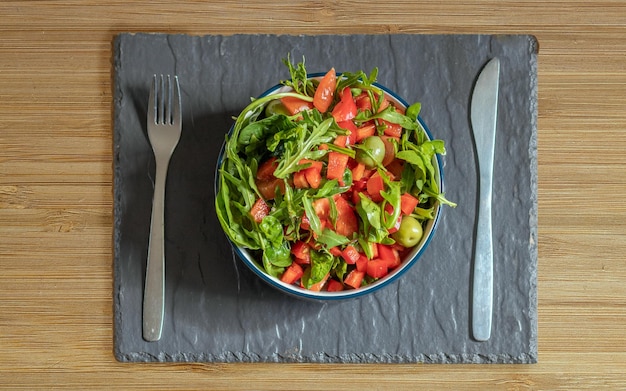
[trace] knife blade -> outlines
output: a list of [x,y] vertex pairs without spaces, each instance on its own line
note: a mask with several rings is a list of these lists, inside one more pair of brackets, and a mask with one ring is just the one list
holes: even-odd
[[480,73],[473,91],[471,103],[471,122],[478,163],[479,183],[479,193],[478,212],[474,253],[472,297],[472,330],[474,338],[478,341],[485,341],[490,338],[492,325],[493,287],[493,260],[492,215],[491,210],[492,204],[493,163],[494,159],[499,86],[500,62],[498,58],[492,58]]

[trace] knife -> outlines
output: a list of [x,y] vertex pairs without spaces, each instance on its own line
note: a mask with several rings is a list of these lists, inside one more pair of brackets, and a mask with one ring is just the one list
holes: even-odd
[[474,259],[472,298],[472,330],[474,338],[478,341],[485,341],[490,338],[492,323],[493,289],[493,257],[492,234],[492,217],[491,212],[493,168],[498,100],[500,62],[498,58],[492,58],[482,70],[475,85],[471,102],[471,121],[478,161],[479,178],[479,198]]

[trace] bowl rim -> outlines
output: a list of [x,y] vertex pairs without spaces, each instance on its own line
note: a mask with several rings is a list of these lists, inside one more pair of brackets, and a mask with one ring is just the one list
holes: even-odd
[[[434,218],[427,224],[431,225],[429,234],[417,249],[410,255],[410,259],[405,259],[401,265],[391,273],[373,283],[363,287],[335,292],[313,291],[298,287],[292,284],[287,284],[268,274],[260,267],[247,250],[236,245],[225,235],[235,253],[252,272],[266,283],[288,295],[303,299],[327,302],[332,301],[337,301],[361,297],[379,290],[395,282],[415,264],[419,261],[435,235],[443,206],[438,202]],[[224,140],[217,159],[214,184],[214,197],[216,197],[220,188],[219,171],[224,158],[226,140]],[[376,81],[373,85],[382,90],[406,108],[410,105],[392,90]],[[442,160],[439,154],[434,154],[437,165],[440,192],[444,193],[444,176]],[[264,91],[257,99],[274,93],[282,88],[291,89],[279,83]],[[433,140],[433,135],[419,114],[417,119],[427,136],[428,140]],[[308,73],[307,78],[321,78],[325,73]],[[233,130],[234,123],[226,134],[231,135]],[[339,78],[341,73],[336,73]]]

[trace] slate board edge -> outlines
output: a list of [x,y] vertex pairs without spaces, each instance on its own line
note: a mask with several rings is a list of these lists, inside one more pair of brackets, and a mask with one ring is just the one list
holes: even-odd
[[356,354],[336,356],[321,352],[311,356],[285,356],[277,354],[269,356],[263,356],[238,352],[229,352],[222,355],[204,354],[190,354],[186,353],[170,354],[161,353],[157,356],[143,352],[143,353],[116,354],[116,360],[126,363],[145,362],[183,362],[188,363],[192,362],[211,363],[305,363],[336,364],[340,363],[353,364],[411,364],[415,363],[430,364],[531,364],[537,362],[536,353],[522,354],[516,357],[506,354],[420,354],[416,356],[382,355],[370,354],[356,355]]
[[532,70],[530,74],[531,80],[530,110],[531,126],[531,130],[529,145],[531,193],[533,198],[529,218],[530,231],[531,235],[530,246],[530,251],[535,261],[532,265],[530,276],[531,280],[531,285],[529,309],[531,317],[531,328],[530,349],[531,363],[536,363],[538,360],[537,356],[538,352],[538,301],[537,297],[538,285],[538,198],[538,141],[537,137],[538,129],[538,59],[539,44],[538,40],[535,36],[529,35],[530,47],[533,49],[530,58],[530,65]]

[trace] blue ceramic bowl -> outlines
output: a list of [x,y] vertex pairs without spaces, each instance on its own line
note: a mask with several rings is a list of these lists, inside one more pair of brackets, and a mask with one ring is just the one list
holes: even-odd
[[[441,212],[441,205],[437,203],[434,209],[434,218],[428,221],[424,228],[424,232],[421,240],[410,252],[406,253],[400,265],[384,277],[364,287],[336,292],[328,292],[324,291],[316,292],[304,289],[292,284],[287,284],[267,274],[260,263],[252,255],[247,249],[238,246],[231,242],[234,250],[247,267],[265,282],[275,289],[298,298],[319,301],[335,301],[362,297],[389,285],[396,281],[420,259],[434,236]],[[443,170],[440,155],[435,155],[432,162],[436,172],[436,178],[441,192],[443,192]],[[395,93],[384,86],[377,83],[375,85],[385,91],[386,95],[399,106],[407,108],[408,104]],[[219,169],[223,159],[224,149],[223,145],[217,164],[215,179],[215,194],[219,193],[220,176]],[[259,98],[269,95],[291,90],[280,84],[265,91]],[[433,139],[429,130],[421,117],[417,118],[429,140]],[[310,78],[321,78],[324,74],[309,74]],[[232,134],[232,127],[228,135]]]

